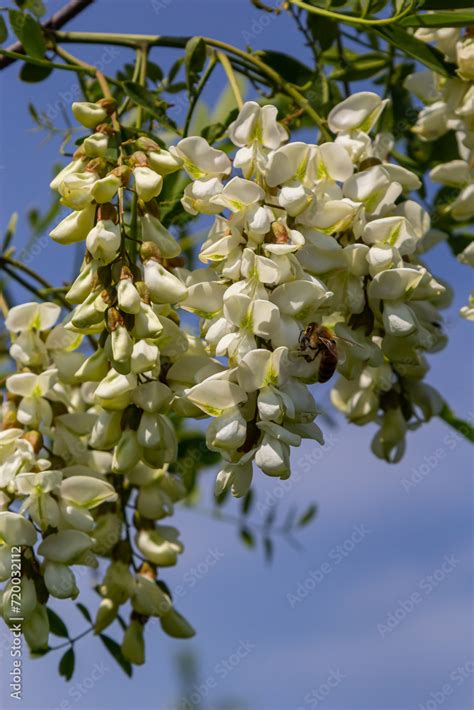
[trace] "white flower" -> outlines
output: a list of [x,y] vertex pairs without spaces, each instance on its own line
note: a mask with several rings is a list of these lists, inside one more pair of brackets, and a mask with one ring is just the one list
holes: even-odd
[[247,399],[244,389],[234,382],[229,381],[228,374],[224,372],[212,375],[200,383],[185,391],[186,397],[206,413],[212,416],[218,416],[224,413],[225,411],[234,407]]
[[456,43],[456,56],[458,67],[458,73],[460,77],[466,81],[474,81],[474,40],[471,35],[462,40]]
[[93,257],[102,263],[107,264],[114,260],[120,247],[121,241],[121,233],[120,226],[111,220],[99,220],[92,230],[88,234],[86,240],[86,247]]
[[51,238],[61,244],[69,244],[81,241],[85,239],[92,228],[94,224],[95,212],[95,206],[91,205],[87,205],[84,209],[72,212],[59,223],[50,233]]
[[360,92],[351,96],[340,103],[332,109],[328,116],[328,124],[330,129],[335,133],[351,130],[360,130],[368,133],[377,120],[387,103],[387,100],[382,100],[377,94],[370,92]]
[[160,194],[163,186],[163,177],[153,170],[147,167],[138,166],[134,168],[133,173],[135,180],[135,186],[138,197],[145,202],[149,201]]
[[92,193],[92,187],[98,179],[98,176],[95,172],[70,173],[66,175],[59,186],[58,190],[62,198],[62,203],[74,210],[81,210],[85,207],[90,204],[93,198]]
[[255,102],[249,101],[244,104],[236,120],[229,125],[229,136],[231,140],[235,145],[240,147],[252,145],[254,143],[258,143],[269,149],[275,150],[287,139],[288,135],[286,130],[276,121],[277,111],[276,107],[269,105],[261,107]]
[[95,181],[91,189],[91,194],[93,198],[97,203],[102,204],[112,200],[123,183],[120,178],[112,173],[110,173],[104,177]]
[[231,164],[229,159],[223,151],[212,148],[205,139],[199,136],[192,136],[181,140],[178,144],[170,149],[171,154],[181,160],[186,171],[193,180],[212,178],[222,178],[230,173],[231,169]]
[[85,554],[93,544],[93,540],[83,532],[76,530],[64,530],[58,533],[54,533],[44,538],[38,549],[38,554],[44,556],[45,560],[69,565],[74,564],[81,564]]
[[46,331],[53,327],[57,320],[61,310],[59,306],[53,303],[25,303],[11,308],[6,318],[5,324],[8,330],[15,333],[21,333],[28,330]]
[[102,133],[95,133],[91,135],[86,137],[82,143],[85,153],[89,158],[104,157],[106,154],[108,146],[108,138],[106,134]]
[[72,105],[72,111],[76,120],[86,127],[93,129],[100,123],[104,121],[107,116],[107,113],[105,109],[97,104],[89,102],[74,102]]

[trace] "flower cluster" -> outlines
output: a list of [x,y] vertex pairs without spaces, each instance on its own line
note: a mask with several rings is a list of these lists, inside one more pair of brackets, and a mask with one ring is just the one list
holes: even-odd
[[[176,471],[180,421],[212,416],[206,435],[207,447],[223,458],[215,490],[244,496],[251,485],[254,464],[267,475],[286,479],[291,473],[290,452],[306,438],[324,443],[310,386],[330,379],[337,368],[340,377],[332,392],[333,402],[354,424],[379,423],[372,447],[376,456],[395,462],[403,455],[406,432],[440,411],[442,399],[422,380],[428,368],[424,355],[445,345],[439,312],[450,296],[419,261],[430,225],[429,215],[407,194],[419,187],[418,177],[389,159],[394,139],[387,134],[369,137],[386,103],[376,95],[365,91],[341,102],[327,117],[335,140],[319,144],[291,142],[274,106],[246,102],[227,133],[237,150],[233,158],[195,135],[166,150],[147,136],[123,140],[113,100],[73,104],[75,118],[93,132],[82,141],[72,160],[51,182],[69,212],[50,234],[58,244],[85,243],[85,255],[80,271],[65,296],[72,309],[57,326],[61,308],[51,303],[31,303],[11,308],[6,321],[17,371],[7,378],[0,439],[0,579],[10,579],[11,546],[22,545],[22,614],[26,639],[33,650],[47,648],[49,627],[46,605],[50,596],[61,599],[78,597],[74,566],[98,567],[101,600],[93,627],[98,634],[120,616],[120,607],[127,604],[131,612],[123,637],[122,654],[135,665],[144,662],[143,627],[149,617],[159,617],[164,632],[184,639],[195,632],[174,608],[170,591],[158,575],[161,568],[176,564],[183,547],[177,529],[161,522],[188,492]],[[212,216],[213,223],[199,253],[202,268],[185,268],[177,241],[160,220],[160,194],[168,175],[181,169],[190,178],[180,201],[188,214]],[[193,337],[180,323],[181,311],[199,317],[201,333]],[[13,580],[9,580],[3,592],[3,617],[12,620]]]
[[334,107],[327,120],[336,140],[318,145],[288,141],[286,130],[277,122],[275,107],[247,102],[229,129],[229,138],[238,149],[232,163],[226,154],[207,145],[202,137],[182,139],[172,151],[192,178],[181,203],[192,214],[215,215],[214,223],[198,257],[208,268],[182,274],[189,292],[180,307],[202,317],[202,335],[210,354],[226,359],[228,368],[210,376],[186,392],[188,399],[215,418],[208,429],[207,446],[220,452],[225,462],[216,482],[218,493],[229,485],[235,495],[243,495],[251,483],[253,460],[266,474],[283,478],[290,476],[290,448],[308,437],[321,442],[321,432],[313,421],[318,411],[307,384],[329,379],[337,364],[342,377],[333,391],[333,403],[357,424],[378,421],[382,425],[372,444],[375,454],[388,460],[399,460],[404,450],[405,432],[439,411],[442,399],[421,380],[428,368],[422,353],[439,349],[444,343],[438,308],[446,302],[445,290],[416,258],[430,224],[429,216],[418,203],[404,196],[421,185],[416,175],[387,159],[394,140],[384,133],[372,141],[369,134],[386,103],[373,93],[362,92]]
[[[72,162],[57,175],[50,186],[61,194],[61,202],[72,211],[52,230],[51,238],[64,245],[85,240],[86,252],[80,272],[65,297],[74,307],[61,324],[54,327],[61,309],[52,303],[26,304],[11,309],[6,322],[12,338],[11,354],[19,371],[6,379],[8,398],[4,405],[0,464],[2,579],[7,579],[9,548],[13,543],[26,546],[23,551],[21,614],[25,620],[25,635],[33,651],[43,649],[48,644],[48,619],[45,606],[48,597],[76,598],[78,591],[71,565],[98,566],[97,555],[109,560],[100,589],[103,599],[94,625],[97,634],[116,619],[120,605],[130,601],[131,614],[122,645],[124,656],[134,664],[144,662],[143,627],[149,616],[158,616],[166,633],[182,637],[194,634],[192,629],[173,607],[169,590],[157,578],[159,568],[174,565],[183,548],[176,528],[156,522],[172,514],[174,503],[187,494],[181,479],[171,472],[177,457],[177,435],[172,417],[179,413],[181,396],[171,388],[170,381],[183,389],[193,381],[182,358],[192,358],[198,348],[181,329],[174,305],[186,296],[186,288],[173,272],[181,248],[159,221],[157,201],[165,176],[179,167],[180,162],[149,139],[123,146],[108,117],[114,112],[114,103],[105,100],[96,104],[80,103],[72,105],[76,119],[95,132],[84,139]],[[136,222],[126,226],[123,219],[126,190],[132,192],[136,203]],[[11,617],[10,583],[3,593],[4,620]],[[138,261],[127,246],[127,239],[140,249]],[[135,508],[132,524],[128,518],[127,507]]]
[[[474,36],[471,30],[462,31],[458,28],[420,28],[415,32],[418,38],[437,47],[449,61],[457,66],[457,77],[446,78],[428,70],[416,72],[408,76],[404,86],[427,106],[420,111],[417,122],[413,130],[422,140],[429,141],[437,140],[449,131],[454,131],[460,157],[438,165],[429,172],[433,182],[459,190],[455,198],[450,200],[445,209],[456,222],[466,222],[474,216]],[[474,242],[471,242],[458,257],[462,263],[474,266]],[[470,299],[470,304],[461,309],[461,315],[474,321],[473,292]]]

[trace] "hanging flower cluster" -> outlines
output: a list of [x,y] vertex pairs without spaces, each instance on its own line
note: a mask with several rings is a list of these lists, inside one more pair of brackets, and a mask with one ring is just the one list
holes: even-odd
[[[173,636],[188,637],[195,632],[173,607],[169,590],[157,577],[159,568],[174,565],[183,548],[176,528],[156,522],[172,514],[174,503],[187,494],[181,479],[171,472],[177,457],[177,437],[172,417],[180,408],[180,397],[170,385],[183,388],[194,381],[184,360],[199,356],[204,363],[211,359],[180,328],[174,305],[186,296],[186,288],[172,272],[180,247],[158,219],[156,200],[166,175],[179,167],[179,162],[153,142],[121,146],[107,116],[114,111],[114,104],[106,100],[95,104],[81,103],[72,105],[76,119],[95,132],[84,140],[71,162],[51,183],[71,212],[52,230],[51,237],[63,245],[85,240],[86,252],[80,272],[65,297],[75,307],[62,324],[54,327],[61,309],[52,303],[26,304],[11,309],[6,322],[12,338],[11,352],[19,371],[7,378],[0,460],[2,580],[10,576],[9,551],[12,544],[23,545],[21,615],[25,619],[24,634],[33,651],[47,648],[49,626],[45,605],[49,596],[74,599],[79,592],[71,565],[98,566],[97,555],[109,560],[99,590],[103,598],[94,624],[97,634],[115,620],[121,605],[130,601],[131,613],[121,648],[126,659],[135,664],[144,663],[143,627],[150,616],[160,617],[164,631]],[[138,214],[136,226],[123,224],[124,193],[132,179]],[[3,614],[7,622],[11,617],[10,583],[3,593]],[[127,247],[127,239],[141,248],[137,262]],[[92,351],[77,350],[88,338],[95,345]],[[127,506],[134,507],[133,522],[128,519]]]
[[[417,122],[413,130],[422,140],[429,141],[437,140],[449,131],[454,131],[459,153],[459,158],[438,165],[430,171],[429,175],[434,182],[459,190],[458,194],[445,208],[455,221],[464,222],[474,217],[474,33],[469,29],[464,31],[459,28],[420,28],[415,33],[417,38],[434,45],[443,52],[447,60],[457,65],[457,77],[448,79],[430,71],[420,71],[409,75],[405,81],[405,87],[422,101],[427,106],[420,111]],[[474,266],[474,241],[457,256],[462,263]],[[461,315],[474,321],[474,292],[472,292],[469,305],[461,308]]]
[[[208,448],[223,457],[215,491],[242,496],[249,490],[254,464],[269,476],[287,478],[291,472],[290,451],[306,438],[324,443],[316,422],[317,406],[308,386],[329,380],[337,368],[341,376],[332,392],[333,402],[354,424],[379,423],[372,447],[376,455],[392,462],[401,459],[407,432],[440,411],[443,400],[422,380],[428,368],[424,355],[444,346],[439,309],[449,301],[446,290],[419,261],[430,225],[429,214],[406,194],[420,186],[417,176],[389,160],[393,141],[389,134],[369,135],[386,103],[367,91],[343,101],[329,113],[328,124],[336,139],[319,145],[288,141],[288,131],[277,121],[277,108],[246,102],[228,132],[237,150],[233,158],[194,135],[165,150],[147,136],[122,143],[113,100],[73,104],[75,118],[92,131],[51,185],[70,212],[52,231],[51,236],[59,244],[86,243],[83,263],[66,296],[73,309],[58,326],[59,306],[31,303],[12,308],[6,322],[18,371],[7,378],[0,446],[0,576],[7,584],[2,595],[4,620],[12,620],[11,546],[22,545],[22,613],[26,638],[33,651],[46,648],[48,640],[47,598],[75,598],[79,593],[73,566],[99,567],[101,600],[94,624],[98,634],[116,619],[122,604],[132,608],[121,646],[125,658],[136,665],[144,662],[143,627],[149,617],[159,617],[165,633],[188,638],[194,630],[174,608],[168,588],[158,576],[160,569],[175,564],[183,548],[177,528],[160,523],[187,492],[176,471],[178,422],[184,418],[212,417],[206,436]],[[160,221],[160,193],[168,174],[183,169],[191,179],[182,196],[182,206],[191,215],[212,215],[214,221],[198,255],[203,268],[185,269],[178,242]],[[180,324],[180,310],[200,317],[201,335],[193,338]]]
[[364,92],[345,100],[330,112],[327,123],[337,138],[321,145],[287,141],[287,133],[277,121],[275,107],[247,102],[229,129],[229,138],[238,148],[232,164],[226,154],[207,145],[203,138],[193,137],[181,140],[171,152],[180,159],[192,180],[181,203],[192,214],[215,214],[215,220],[198,258],[209,267],[182,275],[189,293],[180,306],[202,317],[202,333],[209,352],[227,360],[228,370],[212,375],[187,391],[187,397],[214,419],[208,430],[208,446],[220,452],[225,462],[217,481],[217,492],[230,485],[235,495],[243,495],[251,483],[253,460],[266,474],[283,478],[290,476],[290,448],[307,436],[321,442],[321,432],[314,422],[317,410],[307,384],[329,379],[337,364],[343,377],[333,390],[333,403],[355,423],[379,422],[382,426],[374,438],[373,451],[382,458],[396,462],[404,452],[405,432],[440,411],[441,397],[421,381],[428,368],[423,353],[439,349],[444,343],[438,307],[447,304],[446,291],[418,261],[416,255],[430,226],[429,216],[419,204],[403,196],[421,185],[415,174],[387,160],[394,140],[384,133],[372,141],[369,134],[385,105],[374,93]]

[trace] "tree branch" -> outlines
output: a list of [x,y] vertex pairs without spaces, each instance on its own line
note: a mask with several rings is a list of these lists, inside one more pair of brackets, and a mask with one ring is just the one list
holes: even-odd
[[[67,22],[75,17],[87,7],[92,4],[95,0],[72,0],[42,25],[42,28],[46,30],[57,30],[64,26]],[[24,54],[25,53],[21,42],[17,42],[6,48],[8,52]],[[2,56],[0,59],[0,70],[15,62],[17,58],[9,56]]]

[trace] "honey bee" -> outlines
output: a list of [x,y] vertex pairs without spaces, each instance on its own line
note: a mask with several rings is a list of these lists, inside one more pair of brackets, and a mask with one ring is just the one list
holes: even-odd
[[327,328],[312,321],[305,329],[301,331],[299,338],[300,351],[304,352],[304,357],[307,362],[313,362],[321,352],[321,357],[318,375],[318,381],[324,383],[331,379],[336,369],[338,361],[338,355],[336,338],[332,332]]

